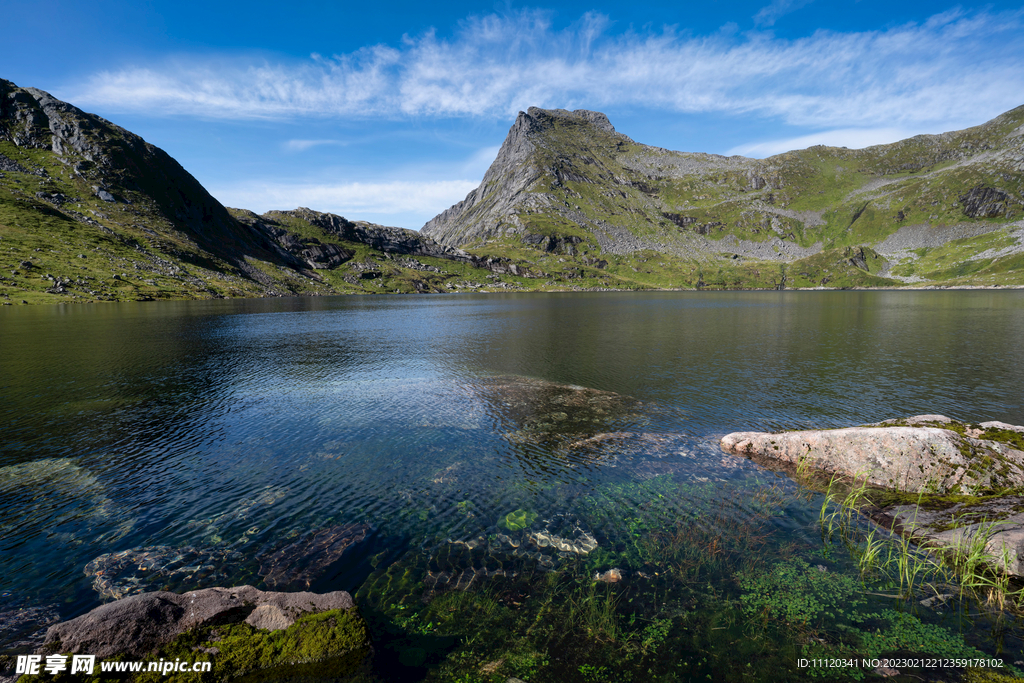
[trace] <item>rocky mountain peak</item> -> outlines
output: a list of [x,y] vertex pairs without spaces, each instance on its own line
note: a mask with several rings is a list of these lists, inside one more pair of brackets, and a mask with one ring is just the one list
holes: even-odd
[[535,149],[539,140],[556,125],[556,121],[573,125],[591,126],[606,133],[617,134],[607,116],[600,112],[587,110],[543,109],[530,106],[526,112],[520,111],[505,140],[495,160],[485,175],[483,183],[499,176],[516,165],[524,162]]
[[555,175],[555,171],[537,154],[541,150],[558,150],[564,147],[564,142],[558,141],[567,136],[581,141],[612,136],[616,142],[631,142],[629,138],[616,132],[605,113],[588,110],[545,109],[531,107],[525,112],[520,111],[494,161],[488,169],[479,187],[469,193],[465,199],[437,216],[423,227],[422,232],[442,244],[454,247],[498,235],[522,234],[526,231],[517,214],[524,210],[543,210],[550,198],[541,193],[528,192],[544,175]]
[[[564,119],[573,119],[591,124],[608,133],[616,133],[615,129],[610,122],[607,116],[603,113],[595,111],[580,109],[572,111],[561,109],[554,109],[548,110],[535,107],[530,107],[527,112],[527,115],[539,120],[542,117],[556,117]],[[519,117],[525,116],[521,111]]]

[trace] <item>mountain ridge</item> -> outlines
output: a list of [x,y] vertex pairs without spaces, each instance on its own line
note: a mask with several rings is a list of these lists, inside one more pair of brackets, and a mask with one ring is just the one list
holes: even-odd
[[34,88],[22,88],[0,79],[0,256],[7,255],[10,276],[0,274],[0,298],[5,304],[26,301],[87,301],[347,293],[448,291],[448,281],[479,287],[496,273],[519,271],[504,258],[482,258],[437,243],[417,232],[369,223],[304,209],[270,212],[262,216],[222,206],[170,155],[127,130]]
[[1024,285],[1024,200],[1024,106],[974,128],[859,150],[818,146],[760,160],[670,150],[641,144],[617,131],[603,112],[531,109],[520,113],[479,187],[417,231],[382,226],[303,208],[259,214],[224,207],[170,155],[123,128],[35,89],[0,80],[0,258],[0,300],[3,304],[401,292],[690,289]]
[[[886,244],[901,228],[914,225],[926,199],[935,207],[940,203],[921,188],[909,188],[915,196],[894,211],[888,226],[874,214],[892,204],[891,192],[927,178],[939,178],[953,201],[922,220],[955,238],[989,233],[999,228],[978,223],[985,218],[1007,223],[1024,213],[1024,105],[973,128],[934,135],[920,135],[894,143],[856,150],[818,146],[761,159],[680,152],[640,144],[616,132],[603,113],[532,109],[520,113],[485,180],[463,200],[427,223],[422,230],[442,243],[465,248],[494,241],[537,243],[536,232],[553,239],[558,232],[593,241],[591,249],[622,254],[645,249],[705,261],[719,253],[777,261],[796,261],[835,247],[873,247]],[[501,177],[514,192],[495,195]],[[598,116],[603,124],[589,126],[586,116]],[[561,151],[556,157],[544,152],[553,147]],[[820,187],[830,173],[833,186]],[[812,194],[826,195],[833,195],[816,202]],[[962,205],[962,215],[949,211]]]

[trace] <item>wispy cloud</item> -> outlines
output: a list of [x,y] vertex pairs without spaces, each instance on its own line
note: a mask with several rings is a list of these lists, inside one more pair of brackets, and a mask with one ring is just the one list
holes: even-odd
[[370,215],[395,216],[404,222],[414,220],[417,227],[445,208],[463,199],[480,182],[467,180],[433,181],[345,182],[339,183],[254,181],[241,183],[211,184],[210,192],[226,206],[243,207],[262,213],[272,209],[291,209],[301,206],[307,206],[357,219]]
[[[389,117],[456,116],[507,117],[529,106],[605,108],[617,106],[644,107],[675,112],[773,116],[788,124],[821,128],[919,127],[932,123],[965,125],[1021,104],[1024,82],[1024,10],[996,13],[954,11],[886,30],[845,33],[822,31],[792,41],[764,33],[691,35],[668,28],[646,32],[615,32],[608,17],[588,13],[568,28],[555,30],[542,10],[464,20],[449,39],[432,33],[405,38],[399,47],[368,46],[351,53],[287,63],[242,64],[228,60],[213,64],[206,58],[97,73],[76,92],[60,91],[72,101],[101,108],[221,118],[275,118],[305,116]],[[795,8],[804,0],[777,0],[764,9],[764,20]]]
[[803,149],[815,145],[823,145],[858,149],[870,146],[895,142],[912,136],[919,132],[901,128],[878,128],[876,129],[842,129],[823,131],[808,135],[783,139],[771,140],[737,146],[727,151],[726,155],[740,155],[761,158],[793,150]]
[[302,152],[314,147],[323,146],[345,145],[345,141],[330,139],[319,139],[315,140],[293,139],[285,142],[283,146],[286,151],[295,152]]
[[815,0],[773,0],[770,4],[760,9],[759,11],[753,18],[755,25],[765,27],[773,26],[777,20],[783,16],[812,3]]

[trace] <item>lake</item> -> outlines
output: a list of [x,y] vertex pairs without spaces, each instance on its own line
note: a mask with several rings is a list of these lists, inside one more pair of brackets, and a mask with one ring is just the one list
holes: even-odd
[[823,537],[819,520],[823,497],[776,473],[719,451],[718,438],[732,431],[850,426],[923,413],[1024,424],[1024,292],[981,290],[631,293],[338,297],[3,308],[0,318],[0,651],[23,652],[43,624],[83,614],[103,600],[147,590],[250,584],[267,590],[350,590],[372,627],[385,680],[541,681],[766,680],[802,676],[797,659],[906,653],[1024,660],[1021,621],[966,600],[922,606],[927,590],[892,598],[892,578],[857,570],[857,540]]

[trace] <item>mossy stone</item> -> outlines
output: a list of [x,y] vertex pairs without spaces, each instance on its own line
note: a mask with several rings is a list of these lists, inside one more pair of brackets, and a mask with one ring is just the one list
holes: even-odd
[[[204,674],[173,674],[165,677],[157,673],[141,674],[136,681],[181,682],[227,680],[243,682],[290,680],[358,680],[371,653],[367,625],[354,607],[348,610],[333,610],[301,617],[291,627],[278,631],[257,630],[245,623],[208,627],[183,634],[159,651],[153,659],[192,661],[206,659],[212,662],[211,672]],[[217,652],[204,655],[200,649]]]

